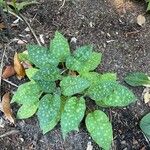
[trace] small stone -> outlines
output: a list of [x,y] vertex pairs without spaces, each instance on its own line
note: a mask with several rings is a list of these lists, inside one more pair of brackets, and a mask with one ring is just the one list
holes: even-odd
[[74,37],[71,38],[71,44],[72,42],[75,43],[77,42],[77,39]]

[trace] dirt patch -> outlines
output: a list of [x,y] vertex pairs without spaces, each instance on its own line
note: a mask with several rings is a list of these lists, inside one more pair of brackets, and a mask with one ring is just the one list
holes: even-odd
[[[63,2],[59,1],[39,0],[40,4],[35,6],[29,7],[22,12],[23,14],[27,18],[37,35],[43,34],[46,45],[49,41],[53,36],[55,31],[57,30],[61,32],[71,41],[72,36],[73,37],[77,38],[77,43],[70,43],[73,48],[85,44],[94,44],[95,50],[103,53],[103,60],[101,65],[97,69],[98,72],[117,72],[119,80],[124,84],[123,79],[126,73],[134,71],[141,71],[150,74],[150,15],[146,13],[146,24],[142,27],[138,26],[136,22],[136,17],[140,14],[144,14],[146,9],[145,3],[142,1],[127,1],[130,6],[130,10],[127,4],[122,6],[121,7],[121,11],[115,6],[112,0],[88,0],[84,1],[74,0],[65,2],[64,6],[60,9]],[[74,132],[69,135],[66,141],[63,141],[62,138],[59,125],[52,131],[45,135],[42,134],[39,128],[38,122],[35,117],[24,121],[17,120],[16,126],[14,127],[7,124],[5,128],[0,128],[0,135],[16,128],[20,132],[0,139],[0,145],[2,150],[9,149],[9,150],[13,149],[20,150],[24,149],[55,150],[86,150],[88,141],[91,141],[94,146],[94,150],[99,150],[98,146],[91,139],[85,128],[84,121],[81,127],[79,133]],[[139,127],[139,122],[142,116],[149,111],[148,105],[144,104],[141,97],[143,88],[132,88],[130,87],[137,96],[138,101],[135,103],[125,108],[111,109],[104,110],[109,116],[112,122],[114,131],[114,139],[112,148],[118,150],[146,150],[150,149],[150,144],[146,140]],[[26,27],[25,23],[20,21],[16,27],[10,27],[11,23],[17,18],[7,15],[5,19],[9,26],[9,33],[7,29],[3,29],[1,33],[0,56],[2,58],[3,46],[7,44],[15,38],[26,40],[29,43],[36,43],[36,42],[31,33],[24,30]],[[16,42],[12,42],[7,48],[5,58],[4,65],[9,64],[12,60],[15,51],[23,51],[26,46],[19,46]],[[12,92],[17,89],[2,81],[1,94],[2,96],[8,90]],[[14,83],[18,85],[26,81],[18,81],[16,77],[9,78]],[[13,111],[16,112],[17,106],[13,106]]]

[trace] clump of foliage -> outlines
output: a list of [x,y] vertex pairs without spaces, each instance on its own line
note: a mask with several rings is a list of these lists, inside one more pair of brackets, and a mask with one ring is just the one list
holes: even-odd
[[21,2],[17,2],[17,0],[12,0],[8,2],[4,0],[0,0],[0,7],[3,7],[3,10],[7,12],[8,11],[9,11],[13,12],[14,10],[18,12],[20,11],[27,6],[34,4],[38,4],[37,3],[35,0],[31,1],[25,0],[27,1]]
[[30,80],[30,82],[25,83],[19,86],[17,91],[12,98],[12,102],[16,102],[21,106],[18,111],[17,116],[21,119],[28,118],[36,114],[38,118],[40,126],[44,134],[53,129],[58,123],[60,120],[62,134],[64,139],[65,139],[68,133],[74,130],[79,130],[79,125],[85,115],[85,122],[87,129],[95,142],[101,147],[106,150],[109,150],[113,137],[112,125],[107,115],[103,111],[99,110],[89,111],[87,105],[88,105],[87,100],[93,100],[97,105],[107,107],[111,107],[126,106],[135,101],[135,97],[133,93],[127,88],[119,84],[117,81],[116,73],[108,73],[100,74],[94,71],[100,63],[101,61],[102,54],[93,51],[93,45],[87,45],[79,47],[71,54],[70,49],[67,39],[60,33],[56,31],[54,39],[50,43],[49,48],[36,45],[27,45],[28,54],[28,58],[30,62],[36,66],[26,70],[26,74]]
[[[132,72],[134,73],[129,73],[125,79],[125,80],[129,85],[134,86],[145,86],[143,87],[149,88],[150,86],[150,78],[149,76],[142,72]],[[147,137],[150,138],[150,113],[149,113],[143,117],[140,122],[140,127]],[[150,94],[148,89],[144,96],[144,100],[145,102],[149,102],[150,100]]]

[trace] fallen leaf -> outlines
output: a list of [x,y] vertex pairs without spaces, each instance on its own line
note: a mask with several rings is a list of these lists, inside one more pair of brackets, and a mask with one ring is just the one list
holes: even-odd
[[4,23],[2,23],[4,22],[0,23],[0,30],[5,29],[6,29],[6,27]]
[[25,70],[23,66],[19,60],[19,58],[17,52],[16,52],[14,56],[14,70],[16,71],[18,79],[20,79],[20,80],[25,77]]
[[6,79],[12,76],[16,73],[13,66],[6,66],[2,74],[2,78],[5,79]]
[[25,40],[18,40],[17,44],[22,45],[26,44],[28,42]]
[[2,98],[2,107],[4,114],[6,118],[7,119],[12,123],[14,124],[15,123],[11,109],[10,102],[10,93],[8,92],[9,93],[5,93]]
[[23,61],[22,64],[25,69],[32,68],[32,65],[27,61]]
[[150,103],[150,88],[145,88],[143,92],[144,96],[143,94],[144,102],[146,103]]
[[145,24],[146,20],[144,16],[142,15],[138,15],[137,20],[137,24],[141,26]]

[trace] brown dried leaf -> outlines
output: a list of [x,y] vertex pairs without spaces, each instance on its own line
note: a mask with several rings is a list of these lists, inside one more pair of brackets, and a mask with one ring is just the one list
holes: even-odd
[[22,61],[22,64],[25,69],[32,68],[33,67],[28,61],[24,61],[23,63]]
[[149,103],[150,101],[150,91],[147,91],[144,95],[144,101],[145,103]]
[[2,106],[4,114],[6,118],[7,119],[12,123],[14,124],[15,123],[11,109],[10,102],[10,93],[8,92],[7,94],[6,92],[2,98]]
[[19,60],[19,58],[17,52],[16,52],[14,56],[14,70],[16,71],[18,79],[20,79],[20,80],[25,77],[25,70],[23,66]]
[[6,79],[12,76],[16,73],[13,66],[6,66],[2,74],[2,78],[5,79]]
[[6,27],[3,21],[1,24],[0,22],[0,30],[5,29],[6,29]]
[[137,20],[137,24],[141,26],[145,24],[146,20],[144,16],[142,15],[138,15]]

